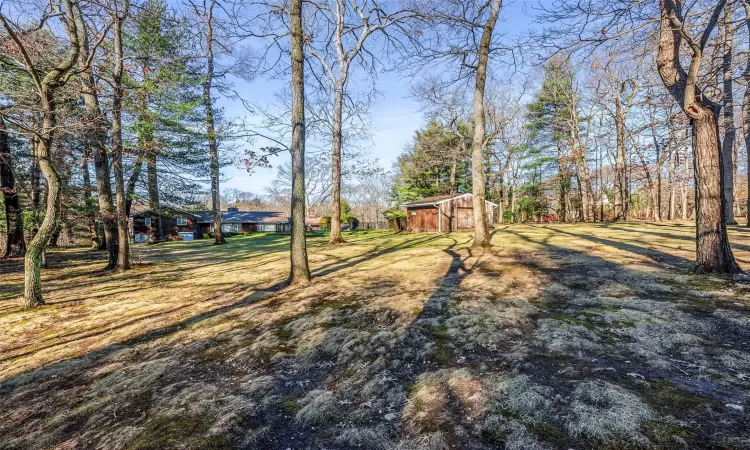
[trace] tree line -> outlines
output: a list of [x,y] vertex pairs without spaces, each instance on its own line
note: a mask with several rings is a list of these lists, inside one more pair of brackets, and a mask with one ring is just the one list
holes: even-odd
[[[379,72],[387,69],[420,79],[411,93],[425,108],[429,121],[398,160],[390,205],[421,196],[473,192],[474,247],[491,246],[485,199],[499,204],[501,220],[552,219],[566,221],[695,218],[698,270],[733,274],[739,270],[728,243],[726,227],[743,208],[737,202],[741,140],[750,143],[750,62],[748,55],[750,0],[593,1],[585,3],[565,0],[539,3],[540,26],[511,41],[502,30],[503,0],[313,1],[196,1],[168,4],[162,0],[50,0],[37,10],[27,10],[20,1],[0,4],[0,168],[7,235],[3,256],[24,256],[25,284],[24,303],[28,308],[43,304],[40,275],[47,248],[78,223],[86,223],[93,248],[107,250],[107,270],[129,270],[128,218],[135,200],[158,212],[162,204],[191,203],[207,195],[214,222],[214,242],[221,245],[221,167],[229,163],[237,142],[261,138],[274,144],[246,151],[243,161],[250,171],[269,164],[269,156],[289,151],[288,180],[271,187],[274,197],[287,197],[291,219],[290,284],[310,282],[303,221],[310,202],[306,146],[311,136],[330,146],[324,161],[332,217],[330,245],[344,242],[340,230],[343,181],[357,141],[365,135]],[[232,86],[232,78],[256,76],[282,77],[289,86],[280,97],[283,107],[261,129],[224,117],[218,98],[246,101]],[[380,195],[391,177],[377,171],[361,172],[361,199]],[[153,241],[164,237],[156,219]],[[535,88],[521,81],[537,76]]]

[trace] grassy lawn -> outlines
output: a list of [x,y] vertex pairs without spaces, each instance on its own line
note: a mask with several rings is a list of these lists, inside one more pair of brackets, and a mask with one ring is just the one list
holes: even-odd
[[[104,255],[76,248],[51,252],[44,280],[45,307],[31,311],[20,310],[22,263],[0,264],[0,449],[399,449],[750,448],[750,276],[727,278],[692,274],[695,229],[686,223],[583,225],[509,225],[496,228],[491,251],[472,251],[470,233],[436,234],[357,233],[345,235],[348,245],[328,247],[324,236],[308,239],[314,283],[308,288],[281,288],[288,271],[288,236],[266,235],[230,238],[228,246],[211,246],[209,241],[177,242],[137,250],[139,266],[125,274],[103,274]],[[750,271],[750,229],[732,226],[729,237],[740,265]]]

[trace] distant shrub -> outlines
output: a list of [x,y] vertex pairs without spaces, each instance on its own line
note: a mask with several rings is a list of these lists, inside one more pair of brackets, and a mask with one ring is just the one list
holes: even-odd
[[331,220],[331,216],[324,216],[320,218],[319,226],[321,230],[326,230],[330,229]]

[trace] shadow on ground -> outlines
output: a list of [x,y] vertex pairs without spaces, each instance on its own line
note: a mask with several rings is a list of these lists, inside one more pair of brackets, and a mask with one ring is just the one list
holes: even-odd
[[[105,288],[118,294],[101,295],[86,273],[100,261],[83,252],[65,252],[56,263],[74,262],[70,273],[45,291],[48,298],[64,292],[66,297],[37,312],[52,317],[34,325],[34,318],[6,303],[0,315],[5,345],[0,359],[0,448],[230,449],[368,449],[750,448],[747,411],[750,388],[750,286],[744,280],[694,275],[691,270],[693,228],[682,225],[613,224],[609,225],[512,225],[495,231],[492,250],[473,251],[469,234],[425,235],[381,234],[350,236],[348,246],[328,247],[313,239],[309,258],[317,281],[308,288],[284,288],[276,284],[285,278],[285,237],[237,240],[224,249],[200,245],[163,246],[153,264],[139,269],[136,290],[131,277],[108,278]],[[734,250],[743,258],[750,237],[733,231]],[[127,308],[130,295],[139,296],[138,307]],[[0,292],[14,292],[18,283],[3,285]]]

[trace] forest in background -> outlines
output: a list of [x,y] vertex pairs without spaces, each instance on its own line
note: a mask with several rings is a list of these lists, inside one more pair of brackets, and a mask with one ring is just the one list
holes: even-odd
[[[157,215],[163,207],[210,210],[214,219],[214,243],[222,245],[221,207],[244,202],[255,209],[283,209],[300,227],[308,211],[332,217],[330,244],[342,243],[341,222],[348,213],[372,221],[404,218],[401,203],[423,197],[469,192],[474,193],[475,246],[490,246],[484,198],[499,204],[499,221],[696,220],[698,270],[733,273],[739,271],[730,250],[725,226],[747,215],[747,150],[750,139],[749,1],[591,1],[584,5],[566,0],[534,5],[537,27],[517,36],[502,32],[502,0],[471,3],[460,1],[311,2],[134,1],[16,1],[2,3],[0,42],[0,169],[2,173],[4,257],[25,257],[27,274],[25,300],[30,307],[42,303],[40,273],[48,246],[77,243],[80,236],[108,254],[107,270],[129,270],[128,218],[137,204]],[[426,122],[391,170],[382,169],[367,152],[372,108],[378,98],[378,73],[395,70],[411,80],[411,95],[423,106]],[[271,165],[273,156],[289,151],[292,157],[264,193],[221,192],[221,168],[237,163],[251,172]],[[289,88],[278,93],[275,105],[257,105],[233,88],[232,79],[290,76]],[[292,227],[292,282],[297,266],[308,280],[303,228]],[[219,98],[241,102],[260,122],[225,115],[216,103]],[[305,143],[316,139],[328,151],[305,153]],[[152,243],[160,241],[164,233],[154,229]]]

